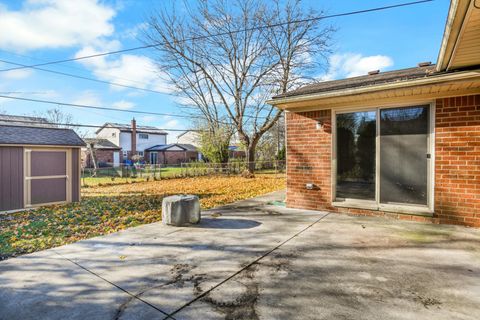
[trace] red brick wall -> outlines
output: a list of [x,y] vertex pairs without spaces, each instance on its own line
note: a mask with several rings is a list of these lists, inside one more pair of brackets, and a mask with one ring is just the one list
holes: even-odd
[[[158,162],[161,164],[178,164],[195,161],[198,159],[198,152],[194,151],[187,151],[185,154],[185,151],[165,151],[165,153],[163,152],[158,152]],[[150,160],[149,152],[145,152],[145,159],[148,163]]]
[[[287,201],[288,207],[301,208],[305,208],[318,210],[325,209],[331,209],[331,113],[329,109],[322,111],[318,111],[299,113],[288,112],[286,115],[287,123]],[[316,187],[312,190],[306,190],[305,183],[314,183]],[[316,130],[318,120],[323,124],[323,130]]]
[[440,99],[436,103],[436,138],[435,155],[436,159],[435,176],[435,211],[440,223],[462,224],[480,227],[480,95]]
[[[361,209],[332,207],[331,154],[332,139],[330,110],[296,113],[290,112],[286,113],[287,125],[287,207],[343,212],[360,215],[386,216],[400,219],[441,223],[457,224],[480,227],[480,95],[440,99],[436,100],[435,157],[435,187],[434,196],[435,200],[433,217],[428,217]],[[306,190],[305,183],[315,183],[315,190]],[[318,121],[323,122],[323,129],[315,129]]]
[[[111,165],[113,164],[113,156],[114,150],[96,150],[97,163],[107,163]],[[90,155],[90,151],[87,149],[83,149],[81,159],[82,157],[82,166],[90,168],[91,167],[93,167],[92,160]],[[121,151],[120,153],[120,158],[121,156]]]

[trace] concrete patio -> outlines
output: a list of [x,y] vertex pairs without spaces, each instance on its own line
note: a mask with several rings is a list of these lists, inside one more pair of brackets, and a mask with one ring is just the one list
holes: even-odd
[[201,224],[191,228],[174,228],[155,223],[0,262],[0,319],[264,319],[480,319],[480,230],[452,226],[415,223],[378,218],[361,217],[288,209],[272,204],[284,196],[280,192],[204,212]]

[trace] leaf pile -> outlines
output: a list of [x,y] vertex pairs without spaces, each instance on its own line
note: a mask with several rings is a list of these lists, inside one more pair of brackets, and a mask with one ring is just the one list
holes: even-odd
[[276,178],[271,175],[258,175],[252,179],[247,179],[240,177],[203,177],[175,179],[108,186],[99,186],[82,189],[82,202],[65,205],[43,207],[33,210],[0,216],[0,260],[21,254],[33,252],[124,229],[161,220],[161,205],[163,197],[176,194],[194,194],[199,196],[202,208],[206,209],[232,202],[256,196],[284,188],[286,181],[282,178]]

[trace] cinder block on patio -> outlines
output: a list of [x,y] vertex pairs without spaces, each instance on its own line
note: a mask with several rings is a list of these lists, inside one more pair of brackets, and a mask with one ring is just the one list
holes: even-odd
[[198,196],[192,195],[175,195],[164,198],[162,204],[162,221],[164,224],[176,226],[183,226],[189,224],[195,224],[199,223],[201,218],[200,211],[200,207],[199,200]]

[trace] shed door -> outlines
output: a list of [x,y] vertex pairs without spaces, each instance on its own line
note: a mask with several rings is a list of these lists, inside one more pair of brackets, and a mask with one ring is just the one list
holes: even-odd
[[64,149],[25,149],[25,206],[31,206],[55,203],[67,202],[71,201],[71,183],[70,179],[71,167],[71,154],[70,150]]

